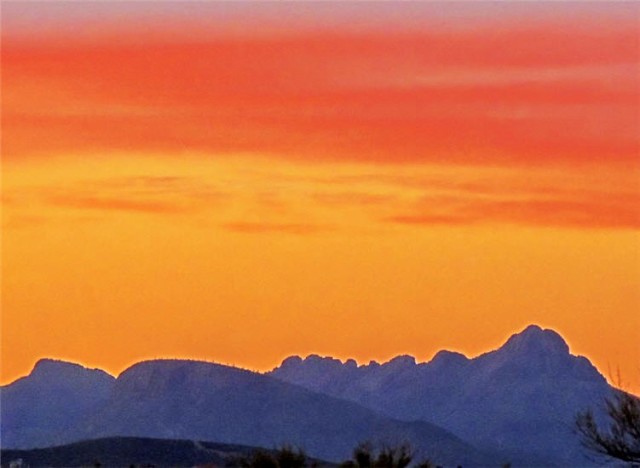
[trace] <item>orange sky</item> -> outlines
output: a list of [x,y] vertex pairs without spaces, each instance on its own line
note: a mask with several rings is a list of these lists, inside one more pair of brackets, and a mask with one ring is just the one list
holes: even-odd
[[271,368],[287,355],[317,353],[366,361],[408,352],[425,361],[442,347],[475,355],[501,344],[508,335],[533,322],[558,330],[576,353],[588,355],[606,375],[618,369],[631,389],[640,390],[640,209],[640,59],[638,3],[569,3],[537,3],[310,3],[306,4],[2,2],[2,382],[26,374],[40,356],[51,356],[78,361],[116,373],[135,360],[164,356],[194,357],[259,369]]

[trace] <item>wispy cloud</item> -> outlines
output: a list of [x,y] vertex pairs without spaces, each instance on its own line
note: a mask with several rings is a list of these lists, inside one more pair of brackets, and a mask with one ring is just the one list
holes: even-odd
[[542,197],[524,193],[500,197],[468,197],[463,195],[456,197],[426,197],[401,213],[386,217],[384,221],[398,224],[430,226],[437,225],[469,225],[502,223],[543,227],[580,228],[595,229],[640,229],[640,196],[633,194],[623,197],[609,196],[605,193],[598,194],[576,191],[572,193],[565,192],[559,197]]
[[163,201],[105,197],[85,195],[70,195],[55,195],[48,198],[48,202],[54,206],[88,210],[115,211],[128,211],[141,213],[164,214],[174,214],[185,213],[191,211],[188,207],[175,203]]
[[282,233],[300,235],[308,235],[323,232],[330,230],[329,226],[323,226],[311,224],[295,223],[281,223],[259,222],[248,222],[240,221],[238,222],[227,223],[222,226],[228,230],[233,232],[251,234],[274,233]]
[[32,202],[34,197],[38,198],[48,205],[56,207],[107,212],[131,212],[167,215],[193,213],[209,207],[218,205],[227,195],[219,189],[197,178],[165,175],[158,176],[146,175],[135,175],[124,177],[115,177],[80,180],[66,187],[42,187],[22,191],[23,195],[30,195]]
[[50,209],[47,216],[57,213],[67,216],[84,211],[98,217],[125,213],[156,216],[170,221],[176,216],[204,225],[239,233],[269,233],[312,234],[346,232],[364,229],[378,230],[393,225],[416,226],[454,226],[499,224],[590,229],[640,229],[640,192],[637,186],[637,171],[595,173],[591,168],[576,168],[571,171],[550,170],[543,167],[526,170],[472,166],[389,166],[330,165],[322,166],[286,163],[252,165],[252,159],[236,167],[217,164],[203,167],[199,175],[172,175],[169,165],[163,173],[87,178],[53,186],[44,181],[41,186],[13,187],[2,192],[7,211],[23,216],[40,215]]
[[397,199],[397,195],[349,191],[331,192],[323,192],[319,191],[310,195],[311,200],[316,203],[339,207],[349,206],[351,205],[363,207],[389,204],[392,203]]
[[70,37],[53,44],[3,43],[3,156],[16,159],[25,155],[111,150],[150,151],[173,154],[187,149],[211,154],[250,153],[291,160],[397,164],[402,163],[442,163],[512,165],[635,164],[639,148],[637,103],[639,95],[637,25],[632,20],[602,25],[595,16],[589,21],[573,23],[561,28],[538,21],[532,24],[524,20],[497,29],[485,27],[451,30],[417,28],[407,31],[330,32],[311,28],[293,35],[271,34],[241,37],[231,34],[203,35],[200,41],[146,41],[143,32],[133,49],[127,41],[84,42]]

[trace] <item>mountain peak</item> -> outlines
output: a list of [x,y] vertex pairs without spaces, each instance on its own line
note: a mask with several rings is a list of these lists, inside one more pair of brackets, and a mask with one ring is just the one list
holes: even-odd
[[334,371],[338,371],[343,369],[343,363],[338,359],[332,357],[326,356],[320,356],[316,354],[312,354],[307,356],[303,361],[307,368],[313,368],[320,369],[326,372]]
[[292,369],[297,368],[301,365],[303,364],[303,358],[297,355],[293,355],[288,357],[283,360],[279,367],[281,369]]
[[95,369],[87,368],[79,364],[66,361],[49,358],[43,358],[37,361],[30,375],[32,376],[64,378],[83,375],[89,373],[93,373],[100,374],[111,377],[109,374],[99,369]]
[[569,348],[564,339],[556,331],[549,329],[544,329],[537,325],[533,324],[525,328],[522,332],[512,335],[505,344],[500,348],[511,352],[533,354],[537,354],[541,353],[548,354],[569,354]]
[[400,355],[393,358],[384,365],[394,368],[411,368],[417,366],[415,357],[408,355]]
[[51,369],[72,368],[84,368],[79,364],[70,362],[51,358],[40,358],[36,363],[34,367],[32,372],[41,372],[46,371]]
[[173,375],[190,375],[196,377],[208,377],[212,374],[222,372],[240,374],[250,374],[252,373],[240,368],[213,362],[191,359],[172,359],[163,358],[159,359],[153,359],[139,362],[131,366],[121,373],[119,377],[134,375],[153,375],[157,377]]
[[358,363],[353,359],[348,359],[344,362],[338,359],[331,357],[323,357],[316,354],[310,354],[305,358],[295,355],[285,358],[277,369],[290,370],[297,369],[306,366],[316,367],[319,366],[323,368],[330,369],[344,368],[347,369],[358,369]]
[[464,354],[457,352],[450,351],[446,350],[441,350],[434,356],[430,362],[432,366],[440,367],[461,366],[466,364],[470,361]]
[[48,358],[44,358],[37,361],[29,376],[19,380],[27,382],[37,382],[38,384],[60,389],[73,387],[80,388],[87,385],[92,388],[97,392],[100,392],[108,387],[115,381],[115,377],[100,369],[88,368],[76,363],[60,360]]

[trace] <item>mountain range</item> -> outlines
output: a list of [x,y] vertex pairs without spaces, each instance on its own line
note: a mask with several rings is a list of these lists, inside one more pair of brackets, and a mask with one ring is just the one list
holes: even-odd
[[510,459],[531,461],[537,463],[567,465],[582,459],[583,450],[572,429],[576,413],[590,407],[597,408],[613,391],[604,378],[586,358],[571,355],[568,346],[558,333],[535,326],[531,326],[511,338],[499,349],[470,360],[458,353],[440,350],[430,362],[417,364],[411,356],[400,356],[382,365],[375,363],[358,367],[353,361],[342,362],[313,355],[306,358],[290,357],[269,374],[281,379],[316,391],[352,401],[397,419],[427,421],[444,428],[477,446],[507,454]]
[[[76,364],[42,359],[30,375],[2,389],[2,447],[23,449],[49,446],[89,439],[119,436],[208,441],[272,448],[285,444],[304,447],[309,454],[320,459],[337,460],[348,458],[353,448],[363,440],[382,441],[394,444],[407,441],[419,451],[448,463],[490,462],[496,455],[486,454],[441,428],[426,422],[408,422],[395,420],[355,403],[308,390],[273,377],[212,363],[181,360],[157,360],[138,363],[123,372],[117,379],[107,378],[101,370],[84,369]],[[82,382],[74,389],[73,381]]]
[[121,436],[206,441],[273,448],[286,443],[301,446],[313,457],[333,461],[348,459],[354,446],[365,440],[390,444],[409,442],[417,451],[417,455],[447,465],[497,466],[508,461],[515,465],[575,466],[589,463],[572,428],[576,412],[600,406],[615,390],[586,358],[572,355],[565,341],[554,331],[532,326],[513,336],[500,348],[470,360],[457,352],[441,351],[428,363],[418,363],[411,356],[399,356],[386,363],[364,365],[316,355],[286,358],[278,368],[263,374],[207,362],[180,360],[154,360],[135,364],[115,378],[98,369],[88,369],[76,364],[43,358],[29,375],[1,388],[1,448],[26,449],[51,446],[90,439]]

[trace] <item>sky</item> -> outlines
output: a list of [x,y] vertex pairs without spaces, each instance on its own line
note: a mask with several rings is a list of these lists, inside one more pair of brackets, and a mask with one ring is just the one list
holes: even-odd
[[204,359],[262,371],[274,368],[286,355],[315,353],[367,363],[409,353],[426,362],[441,348],[474,356],[498,346],[532,322],[557,330],[575,353],[588,356],[605,376],[636,392],[640,391],[640,5],[634,2],[64,2],[2,1],[2,303],[1,382],[6,383],[27,374],[40,357],[67,359],[117,374],[136,361],[161,357]]

